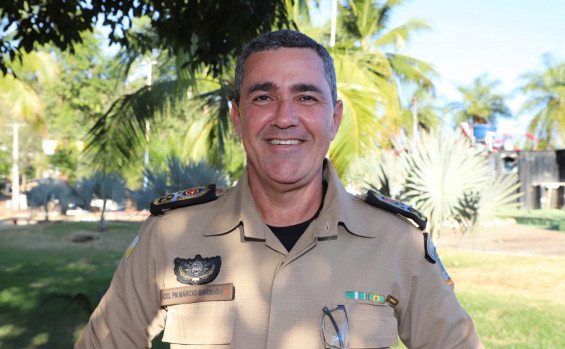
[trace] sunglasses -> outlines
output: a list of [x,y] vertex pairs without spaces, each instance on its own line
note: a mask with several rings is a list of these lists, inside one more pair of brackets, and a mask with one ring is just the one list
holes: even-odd
[[324,307],[321,325],[323,338],[325,343],[326,348],[337,349],[349,349],[349,324],[346,310],[344,305],[337,305],[335,308],[331,309]]

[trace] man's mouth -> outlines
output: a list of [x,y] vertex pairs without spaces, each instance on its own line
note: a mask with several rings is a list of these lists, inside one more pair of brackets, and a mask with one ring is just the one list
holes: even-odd
[[302,141],[300,140],[293,139],[287,140],[273,139],[268,141],[269,144],[278,145],[293,145],[302,143]]

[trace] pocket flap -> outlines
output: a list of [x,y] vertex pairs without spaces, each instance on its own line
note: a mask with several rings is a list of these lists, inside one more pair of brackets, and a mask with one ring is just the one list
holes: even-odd
[[181,344],[230,344],[232,340],[235,320],[235,301],[217,301],[215,302],[204,302],[171,306],[167,310],[167,315],[163,337],[163,341],[170,343]]
[[347,305],[347,310],[350,327],[350,348],[385,348],[398,345],[398,326],[396,317],[394,315],[394,309],[386,305],[355,304]]

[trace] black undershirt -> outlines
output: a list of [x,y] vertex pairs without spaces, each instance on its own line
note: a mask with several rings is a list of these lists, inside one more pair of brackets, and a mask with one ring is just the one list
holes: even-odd
[[298,240],[306,230],[312,221],[316,219],[321,211],[325,197],[326,191],[328,186],[326,181],[323,181],[323,194],[319,209],[317,211],[313,217],[306,221],[295,225],[280,227],[273,226],[267,225],[278,239],[279,239],[288,252],[291,250]]

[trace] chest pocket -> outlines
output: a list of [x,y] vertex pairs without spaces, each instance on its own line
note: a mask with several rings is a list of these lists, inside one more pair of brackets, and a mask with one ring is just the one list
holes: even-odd
[[205,348],[218,346],[229,348],[233,337],[235,318],[235,301],[213,301],[169,306],[167,310],[167,315],[163,337],[163,341],[173,344],[189,345],[193,348]]
[[350,348],[387,348],[398,345],[398,332],[397,321],[394,315],[394,309],[387,305],[357,304],[351,304],[346,306],[350,329]]

